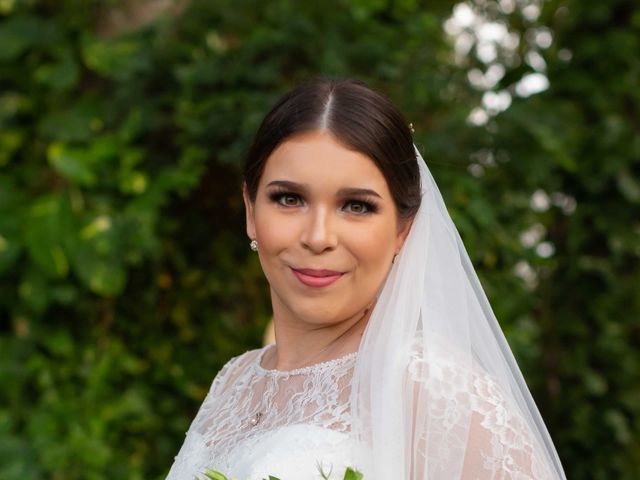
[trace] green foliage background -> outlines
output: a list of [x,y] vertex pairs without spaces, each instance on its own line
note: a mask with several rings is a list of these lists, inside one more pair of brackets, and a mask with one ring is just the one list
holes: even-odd
[[[135,2],[84,0],[0,0],[0,479],[163,479],[218,368],[230,357],[259,345],[269,314],[268,292],[256,258],[250,255],[244,231],[239,166],[260,119],[279,95],[305,78],[319,74],[358,77],[389,94],[416,126],[416,139],[439,184],[556,443],[569,479],[640,478],[640,160],[640,6],[632,0],[594,2],[548,0],[537,17],[525,14],[528,2],[468,2],[479,15],[506,26],[520,41],[512,52],[498,51],[494,61],[481,61],[476,48],[455,62],[452,41],[442,29],[456,2],[439,0],[329,0],[322,2],[235,0],[182,1],[147,22],[129,22]],[[511,92],[511,107],[476,126],[466,120],[485,92],[467,80],[493,64],[505,65],[505,76],[485,90]],[[533,50],[544,59],[550,87],[539,95],[517,97],[514,85],[534,68],[524,60]],[[535,41],[537,32],[550,31],[554,41],[542,49]],[[526,231],[538,232],[534,241],[519,241]],[[541,241],[554,252],[541,255]],[[546,202],[530,204],[533,193]],[[114,24],[114,11],[126,14]]]

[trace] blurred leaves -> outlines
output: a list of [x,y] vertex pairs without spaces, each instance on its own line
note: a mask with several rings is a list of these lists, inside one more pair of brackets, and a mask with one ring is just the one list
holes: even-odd
[[134,75],[139,74],[150,67],[151,63],[147,55],[147,47],[139,38],[102,40],[94,38],[87,38],[82,46],[82,57],[87,68],[107,78],[112,78],[116,80],[125,81]]
[[270,314],[268,292],[259,264],[246,247],[239,167],[260,120],[279,95],[310,75],[354,76],[389,94],[416,127],[415,140],[433,172],[556,443],[569,478],[635,478],[640,476],[639,333],[640,182],[639,73],[638,6],[627,0],[590,4],[549,0],[537,20],[525,20],[519,2],[513,14],[501,11],[497,2],[477,2],[475,7],[519,35],[519,49],[515,58],[495,58],[507,68],[499,87],[508,91],[530,68],[523,59],[536,27],[548,28],[554,41],[543,54],[551,88],[539,94],[514,100],[509,108],[479,127],[466,120],[483,95],[467,82],[470,69],[487,67],[470,58],[456,65],[452,44],[441,28],[456,2],[419,0],[295,3],[288,0],[192,1],[151,18],[136,19],[135,2],[0,1],[0,385],[0,479],[40,479],[163,478],[216,371],[232,356],[258,345]]
[[35,200],[28,211],[25,221],[25,246],[33,263],[45,274],[52,277],[65,277],[69,271],[68,248],[67,248],[71,233],[71,228],[72,217],[69,203],[63,195],[57,194],[49,194]]
[[47,153],[48,160],[52,167],[60,174],[70,181],[79,185],[89,187],[95,184],[97,180],[97,176],[91,167],[93,157],[89,151],[78,148],[71,148],[60,142],[50,143]]
[[35,16],[15,14],[6,20],[0,25],[0,43],[3,47],[0,51],[0,62],[6,62],[15,60],[27,50],[34,47],[45,47],[49,44],[54,43],[58,38],[56,24]]

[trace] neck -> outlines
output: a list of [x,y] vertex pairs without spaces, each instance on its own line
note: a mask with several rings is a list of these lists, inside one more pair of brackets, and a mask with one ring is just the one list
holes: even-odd
[[302,321],[287,314],[286,309],[277,307],[274,303],[274,329],[276,341],[276,346],[263,359],[263,367],[270,369],[283,370],[291,370],[338,358],[347,354],[358,350],[361,339],[374,305],[358,312],[352,317],[334,323],[318,325]]

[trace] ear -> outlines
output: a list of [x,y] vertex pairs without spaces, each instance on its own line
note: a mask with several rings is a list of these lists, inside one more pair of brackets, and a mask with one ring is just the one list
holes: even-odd
[[254,203],[250,200],[248,192],[246,183],[243,183],[242,189],[243,193],[243,198],[245,206],[246,218],[246,228],[247,234],[250,239],[256,239],[256,232],[254,218]]
[[396,247],[395,252],[397,255],[400,251],[411,229],[412,223],[413,223],[413,219],[400,222],[396,241]]

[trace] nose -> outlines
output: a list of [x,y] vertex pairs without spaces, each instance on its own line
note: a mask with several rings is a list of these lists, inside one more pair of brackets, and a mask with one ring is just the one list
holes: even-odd
[[338,236],[335,230],[334,219],[329,209],[320,206],[309,211],[308,219],[304,226],[301,236],[301,242],[303,247],[315,253],[321,253],[325,251],[334,249],[337,245],[338,241]]

